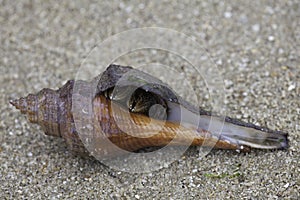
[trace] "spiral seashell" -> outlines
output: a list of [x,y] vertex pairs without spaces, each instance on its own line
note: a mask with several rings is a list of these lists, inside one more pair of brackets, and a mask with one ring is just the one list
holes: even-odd
[[[80,155],[94,154],[87,150],[79,135],[81,131],[76,128],[72,106],[90,102],[92,106],[86,118],[82,117],[82,124],[86,120],[92,123],[91,134],[95,136],[93,141],[94,149],[103,150],[103,154],[110,156],[117,152],[104,142],[104,137],[120,148],[130,152],[152,146],[179,145],[212,146],[216,148],[248,151],[252,148],[269,149],[282,149],[288,147],[287,134],[279,131],[275,131],[227,117],[226,116],[223,129],[218,128],[208,132],[208,125],[210,120],[214,121],[216,125],[222,127],[223,123],[217,116],[196,107],[185,101],[164,83],[148,74],[132,68],[115,65],[110,65],[104,72],[90,82],[69,80],[65,85],[57,90],[43,89],[36,94],[30,94],[26,97],[10,101],[22,114],[26,114],[29,121],[40,125],[46,135],[64,138],[70,150]],[[129,77],[125,78],[120,86],[116,87],[117,84],[127,72],[131,72]],[[74,91],[75,84],[81,89]],[[93,92],[94,86],[96,86],[96,92]],[[216,131],[221,129],[221,135]],[[176,141],[171,143],[176,136]]]

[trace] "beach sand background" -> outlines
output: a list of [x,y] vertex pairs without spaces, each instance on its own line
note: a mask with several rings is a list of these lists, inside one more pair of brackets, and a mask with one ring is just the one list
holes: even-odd
[[[0,199],[93,199],[284,199],[299,199],[300,183],[300,88],[300,4],[298,0],[276,1],[196,1],[100,1],[57,1],[0,1],[0,56],[1,113],[0,118]],[[37,125],[30,124],[23,115],[9,104],[9,100],[36,92],[43,88],[59,88],[69,79],[74,79],[82,62],[97,43],[123,31],[143,27],[160,27],[172,29],[183,33],[197,40],[205,50],[224,79],[226,112],[228,116],[289,133],[290,147],[287,151],[267,151],[255,150],[246,154],[233,151],[214,150],[204,157],[199,157],[198,148],[190,148],[176,161],[159,170],[147,173],[129,173],[112,169],[91,158],[87,159],[74,156],[70,153],[61,139],[45,136]],[[148,55],[142,51],[117,61],[120,65],[142,65],[145,61],[157,63],[162,62],[179,70],[180,74],[193,83],[198,80],[180,58],[169,55],[165,56],[159,51],[148,51]],[[210,109],[212,99],[205,92],[206,88],[199,88],[204,94],[198,94],[201,106]],[[188,99],[184,85],[181,80],[174,78],[169,81],[179,88],[179,94]],[[181,41],[173,40],[172,44],[181,48]],[[161,75],[166,82],[169,75]],[[195,53],[193,49],[187,48],[187,52]]]

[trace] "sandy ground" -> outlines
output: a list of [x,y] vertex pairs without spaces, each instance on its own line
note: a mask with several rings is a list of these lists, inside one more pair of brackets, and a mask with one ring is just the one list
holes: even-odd
[[[64,198],[73,199],[95,198],[100,199],[226,199],[300,199],[300,181],[300,103],[299,99],[300,93],[300,3],[296,0],[285,1],[231,1],[223,4],[219,1],[203,2],[176,1],[150,2],[134,1],[130,2],[106,1],[99,3],[84,1],[72,1],[61,3],[51,3],[47,1],[0,1],[0,56],[1,113],[0,118],[0,193],[1,199],[60,199]],[[128,173],[109,168],[93,159],[85,159],[74,156],[68,151],[62,139],[44,136],[40,128],[27,122],[26,118],[9,104],[9,99],[27,95],[29,93],[36,92],[45,87],[58,88],[68,80],[74,78],[82,62],[97,43],[113,35],[129,29],[149,26],[169,28],[185,33],[201,43],[222,75],[225,87],[227,115],[278,130],[283,130],[289,133],[290,147],[287,151],[263,151],[257,150],[244,154],[231,151],[214,150],[204,157],[199,157],[198,148],[191,148],[176,161],[160,170],[147,173]],[[118,61],[119,64],[132,65],[141,64],[145,61],[150,62],[161,62],[167,65],[176,66],[188,78],[192,77],[184,62],[170,56],[157,56],[163,54],[158,51],[151,54],[141,52]],[[201,105],[209,108],[211,100],[206,94],[200,94]],[[181,48],[180,41],[174,40],[172,44]],[[183,85],[173,77],[173,85]],[[189,98],[184,89],[179,94]],[[193,48],[185,51],[193,53]],[[162,76],[166,81],[169,76]]]

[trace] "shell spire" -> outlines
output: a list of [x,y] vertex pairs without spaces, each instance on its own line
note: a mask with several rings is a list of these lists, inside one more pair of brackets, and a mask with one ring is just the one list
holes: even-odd
[[11,104],[21,111],[22,114],[26,114],[28,120],[32,123],[39,124],[43,129],[47,135],[60,136],[60,132],[58,126],[59,114],[58,102],[59,104],[59,96],[56,90],[49,89],[44,89],[35,94],[29,94],[28,96],[19,98],[19,99],[10,100],[10,104]]
[[38,121],[38,113],[37,106],[38,108],[37,101],[37,96],[33,94],[30,94],[26,97],[22,97],[18,99],[10,100],[10,104],[11,104],[21,111],[22,114],[26,114],[28,119],[31,123],[37,123]]
[[68,80],[67,83],[57,90],[45,88],[35,94],[29,94],[28,96],[19,98],[19,99],[10,100],[10,104],[14,106],[21,111],[22,114],[26,114],[29,121],[36,124],[40,125],[45,134],[47,135],[64,138],[66,142],[69,149],[76,154],[84,156],[87,155],[87,152],[79,137],[75,127],[73,118],[72,109],[72,95],[74,83],[74,80]]

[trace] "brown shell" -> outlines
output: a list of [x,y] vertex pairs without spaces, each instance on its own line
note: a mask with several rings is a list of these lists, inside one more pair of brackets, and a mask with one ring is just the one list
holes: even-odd
[[[21,111],[21,113],[26,114],[29,121],[40,125],[45,133],[45,134],[64,138],[69,148],[77,154],[82,155],[93,154],[91,149],[86,149],[80,137],[75,125],[72,107],[90,102],[92,106],[88,113],[87,118],[81,118],[83,124],[87,120],[93,123],[92,135],[94,136],[94,149],[105,149],[105,155],[112,155],[115,151],[106,148],[106,143],[101,139],[107,138],[116,145],[125,150],[130,151],[134,151],[144,147],[157,146],[163,146],[169,144],[176,134],[179,135],[179,139],[173,144],[178,145],[184,145],[188,144],[197,145],[202,145],[204,140],[204,135],[211,135],[205,130],[200,128],[194,129],[184,127],[177,123],[166,121],[161,130],[157,134],[149,136],[149,133],[157,131],[155,126],[148,130],[137,128],[136,124],[147,124],[149,121],[149,117],[136,113],[132,113],[130,118],[123,117],[125,112],[124,108],[116,106],[112,101],[104,96],[104,92],[108,89],[114,87],[118,83],[125,73],[129,73],[128,77],[121,82],[122,86],[129,86],[139,87],[147,91],[160,95],[164,100],[176,103],[181,103],[190,110],[196,113],[211,115],[210,113],[197,109],[181,99],[177,94],[165,84],[159,80],[145,73],[139,71],[130,67],[124,67],[116,65],[111,65],[102,74],[95,78],[90,82],[70,80],[62,87],[57,90],[44,89],[36,94],[30,94],[26,97],[10,101],[11,104]],[[239,144],[232,143],[227,140],[219,140],[215,137],[208,137],[209,139],[205,144],[209,146],[226,149],[240,149]],[[134,130],[135,135],[130,135],[121,130],[113,117],[112,106],[114,106],[114,112],[117,110],[123,124],[130,129]],[[269,129],[263,129],[250,124],[244,123],[227,117],[225,121],[242,127],[246,127],[272,133]],[[280,134],[287,145],[287,134]],[[161,124],[160,120],[154,120],[154,123]],[[244,147],[243,150],[249,150],[249,148]]]

